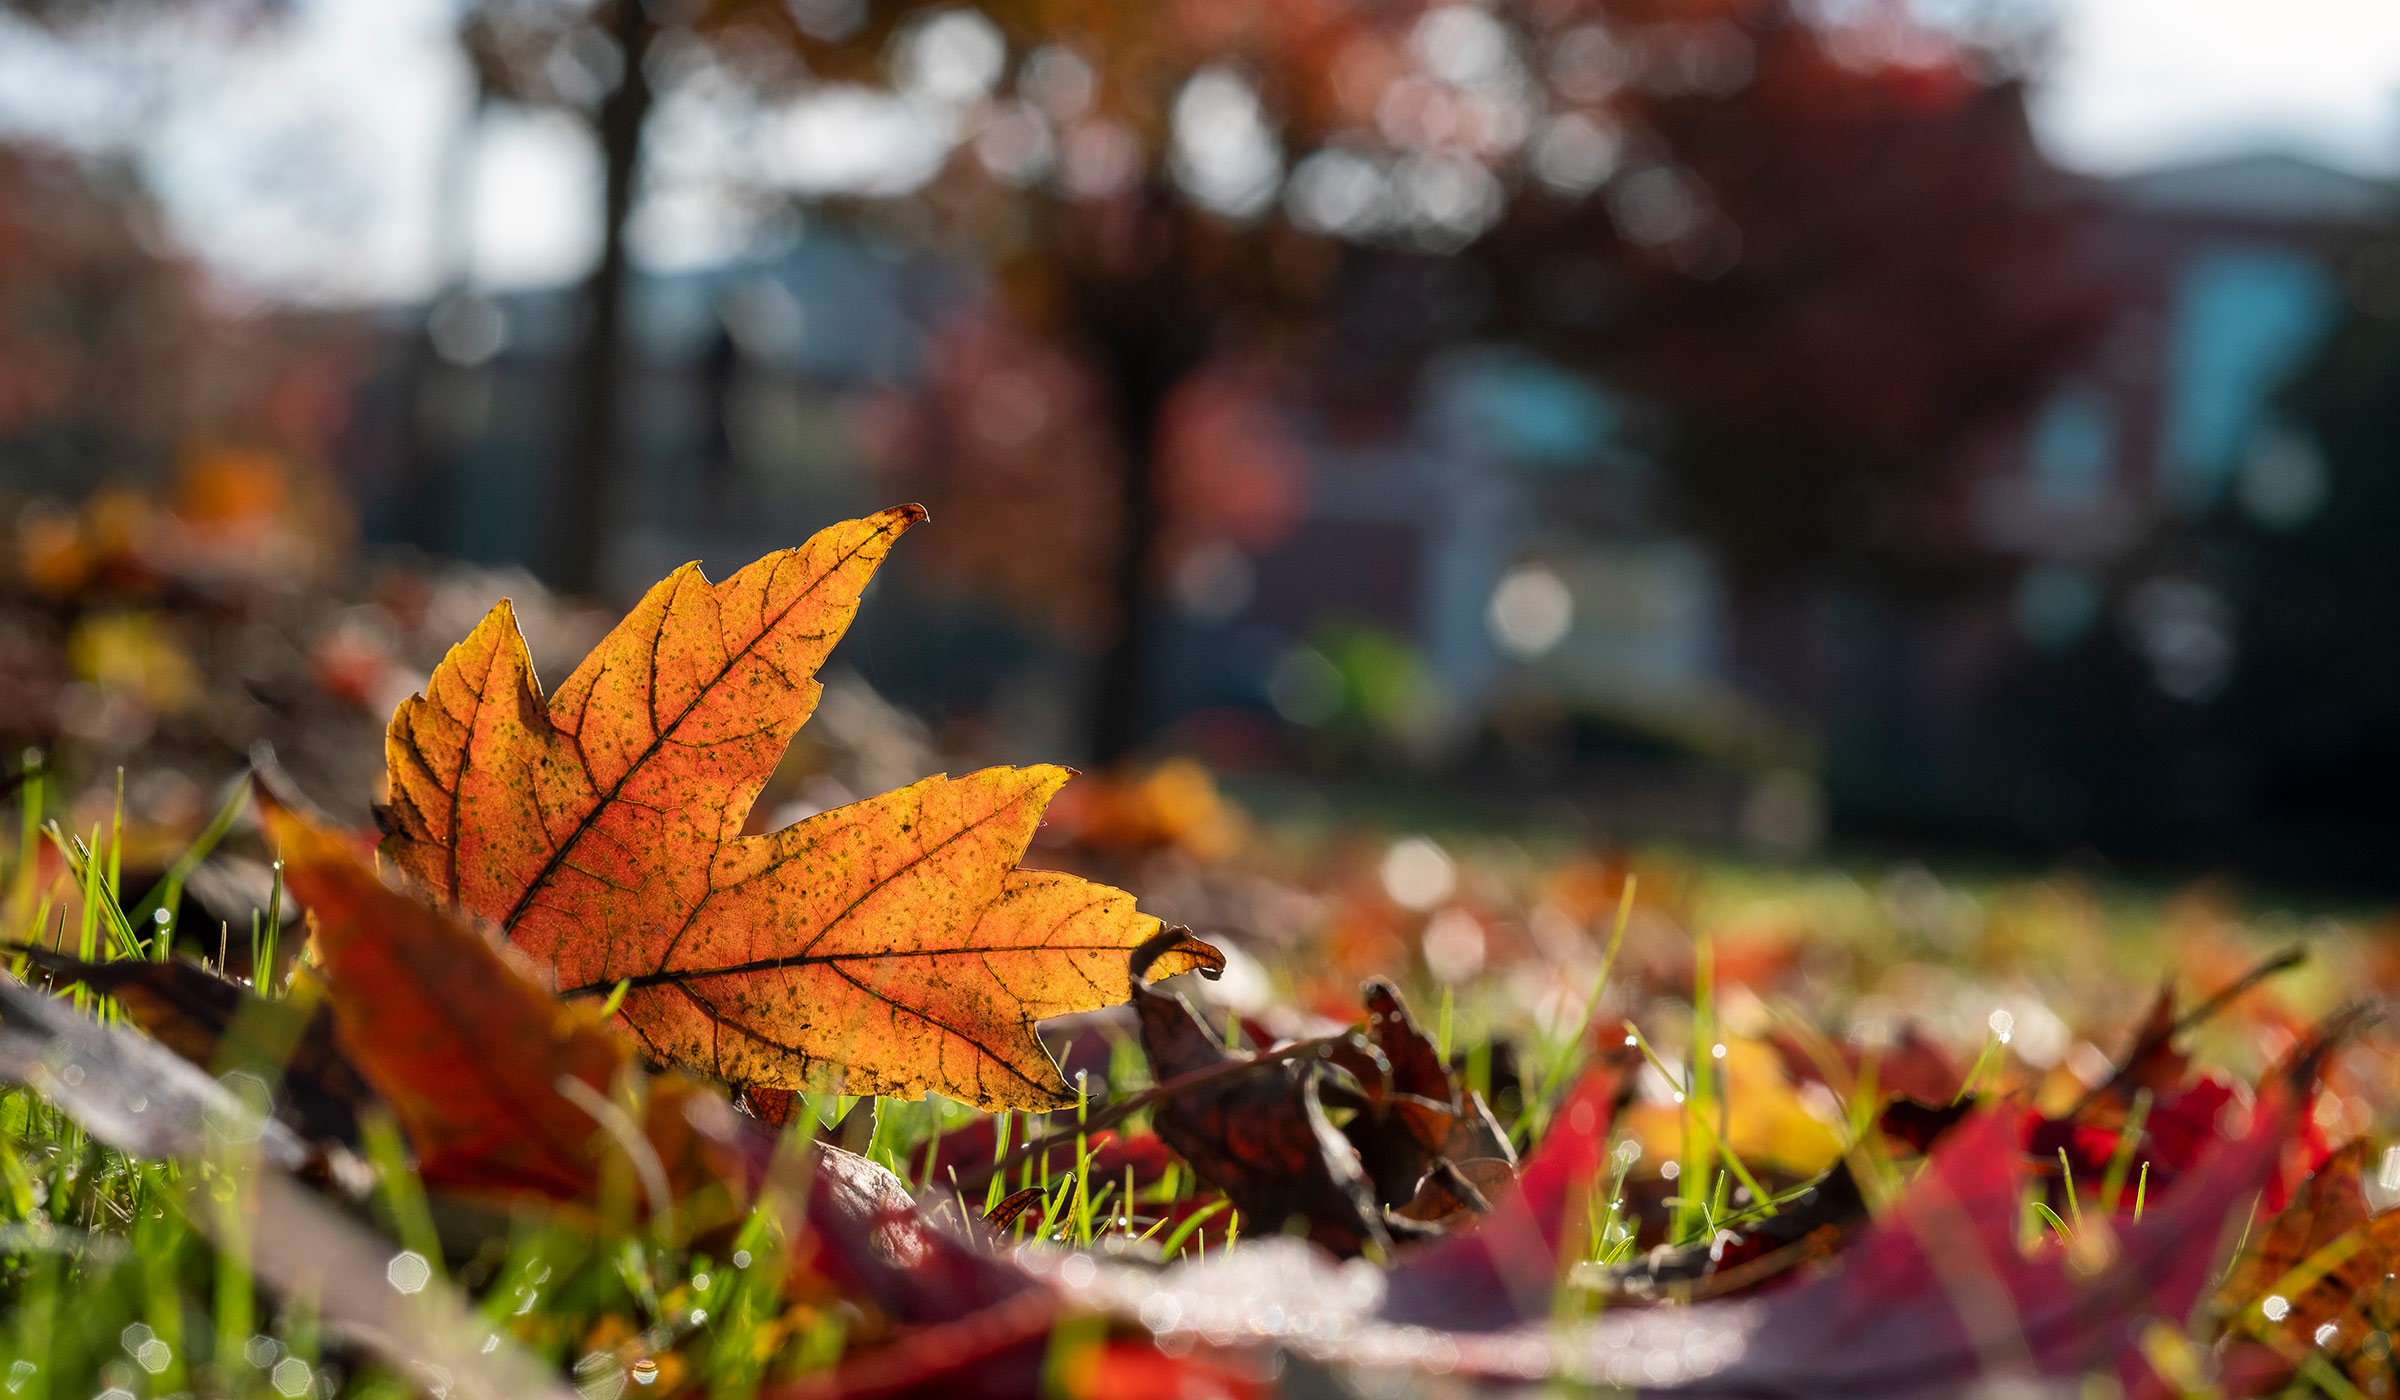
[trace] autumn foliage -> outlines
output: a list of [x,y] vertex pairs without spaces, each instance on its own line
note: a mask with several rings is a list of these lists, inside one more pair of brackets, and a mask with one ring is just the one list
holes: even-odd
[[[742,833],[877,562],[923,512],[909,506],[835,527],[715,584],[689,566],[664,581],[548,696],[503,603],[394,714],[382,844],[310,815],[278,778],[259,785],[260,831],[307,916],[308,950],[283,987],[262,957],[252,986],[133,935],[121,960],[28,946],[20,968],[149,1032],[102,1023],[14,978],[0,979],[0,1074],[37,1090],[118,1153],[187,1164],[181,1206],[227,1251],[263,1230],[323,1246],[256,1250],[263,1280],[321,1303],[325,1327],[392,1371],[477,1395],[540,1391],[539,1321],[503,1322],[470,1223],[495,1211],[548,1239],[619,1239],[619,1275],[662,1250],[708,1259],[647,1331],[606,1321],[573,1339],[578,1377],[611,1367],[665,1393],[1267,1395],[1278,1388],[1260,1355],[1505,1386],[1549,1379],[1700,1395],[1963,1395],[1995,1383],[2113,1385],[2124,1394],[2257,1393],[2291,1382],[2388,1394],[2400,1233],[2368,1203],[2369,1148],[2328,1143],[2318,1079],[2360,1017],[2309,1029],[2255,1085],[2195,1070],[2187,1038],[2293,956],[2223,979],[2197,1004],[2164,990],[2121,1061],[2072,1101],[1998,1094],[1931,1050],[1895,1042],[1888,1072],[1798,1026],[1668,1065],[1635,1026],[1594,1019],[1637,902],[1621,874],[1602,982],[1549,1061],[1496,1070],[1452,1051],[1385,980],[1303,1037],[1211,1023],[1159,979],[1228,967],[1220,950],[1137,910],[1123,890],[1017,864],[1065,770],[1031,767],[931,778],[755,836]],[[1102,1053],[1137,1060],[1151,1087],[1073,1096],[1036,1022],[1130,1002]],[[859,1093],[1010,1109],[875,1159],[879,1111]],[[1729,1102],[1800,1101],[1799,1083],[1836,1102],[1839,1128],[1735,1131]],[[1732,946],[1691,965],[1694,1017],[1715,1016],[1711,977],[1757,977],[1766,962]],[[365,1191],[398,1222],[402,1252],[319,1200]],[[333,1258],[385,1260],[407,1306],[329,1274]],[[1155,850],[1164,830],[1090,809],[1079,831]],[[1628,1179],[1646,1140],[1692,1171]],[[707,1329],[717,1312],[748,1319],[737,1343]],[[1059,1050],[1088,1063],[1090,1022]],[[1673,1088],[1630,1115],[1651,1075]],[[837,1314],[841,1347],[809,1350]]]
[[[448,905],[496,923],[571,997],[605,995],[622,982],[625,1021],[657,1059],[767,1090],[812,1087],[838,1068],[847,1090],[915,1098],[929,1088],[987,1108],[1056,1108],[1068,1092],[1032,1031],[1034,1021],[1110,1003],[1121,958],[1159,928],[1125,894],[1064,875],[1015,870],[1064,769],[990,769],[956,780],[940,776],[762,837],[740,836],[751,806],[819,694],[814,673],[843,633],[877,564],[923,512],[912,505],[827,530],[714,586],[692,565],[661,582],[546,701],[505,601],[443,662],[424,695],[402,704],[390,727],[386,856]],[[1206,955],[1186,949],[1160,964],[1161,977],[1199,965]]]

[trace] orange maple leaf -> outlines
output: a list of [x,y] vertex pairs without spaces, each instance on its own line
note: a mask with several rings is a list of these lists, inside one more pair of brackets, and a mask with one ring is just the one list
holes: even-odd
[[[691,563],[659,583],[546,701],[507,602],[499,604],[394,714],[386,740],[391,789],[383,853],[445,902],[497,922],[570,997],[604,994],[625,982],[624,1020],[655,1057],[740,1084],[916,1097],[930,1089],[988,1108],[1055,1108],[1071,1098],[1033,1023],[1122,1000],[1124,956],[1161,927],[1123,892],[1066,875],[1014,868],[1068,770],[1045,766],[937,776],[755,838],[740,835],[755,799],[820,694],[814,674],[856,613],[860,593],[895,539],[925,515],[909,505],[829,528],[714,585]],[[1188,939],[1154,975],[1220,962],[1208,946]]]

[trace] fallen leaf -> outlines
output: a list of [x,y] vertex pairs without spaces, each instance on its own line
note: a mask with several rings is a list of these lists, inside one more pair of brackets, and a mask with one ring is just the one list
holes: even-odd
[[1675,1307],[1609,1309],[1593,1320],[1557,1322],[1550,1307],[1551,1277],[1580,1192],[1605,1162],[1605,1115],[1631,1072],[1603,1066],[1568,1101],[1592,1106],[1588,1116],[1567,1110],[1527,1163],[1519,1235],[1494,1234],[1513,1209],[1503,1202],[1481,1229],[1408,1254],[1389,1274],[1325,1260],[1294,1241],[1266,1240],[1161,1272],[1029,1253],[1026,1267],[1082,1306],[1107,1307],[1173,1341],[1274,1342],[1321,1360],[1525,1382],[1551,1378],[1660,1395],[1731,1397],[1836,1395],[1887,1400],[1949,1398],[2016,1381],[2039,1390],[2109,1368],[2128,1386],[2146,1370],[2133,1329],[2146,1318],[2179,1321],[2208,1281],[2226,1226],[2268,1174],[2299,1097],[2287,1083],[2264,1085],[2250,1133],[2217,1147],[2140,1225],[2127,1225],[2095,1268],[2054,1247],[2027,1259],[2017,1251],[2020,1114],[1981,1109],[1939,1144],[1925,1172],[1824,1276],[1776,1295]]
[[1490,1331],[1546,1316],[1569,1252],[1572,1233],[1586,1227],[1588,1195],[1603,1178],[1611,1129],[1641,1066],[1637,1051],[1606,1042],[1560,1107],[1549,1130],[1526,1161],[1522,1173],[1492,1201],[1492,1211],[1471,1231],[1407,1251],[1393,1268],[1380,1317],[1387,1322],[1468,1331]]
[[87,962],[38,948],[20,952],[57,985],[81,985],[113,998],[143,1031],[194,1065],[216,1074],[249,1070],[274,1087],[277,1117],[309,1142],[355,1147],[360,1143],[358,1112],[374,1095],[334,1044],[330,1011],[312,997],[272,1002],[185,959]]
[[691,1231],[733,1221],[742,1205],[771,1189],[802,1216],[791,1224],[795,1271],[824,1277],[847,1296],[869,1301],[903,1324],[930,1325],[954,1321],[1034,1288],[1021,1270],[968,1248],[929,1226],[893,1173],[841,1148],[812,1143],[795,1156],[708,1086],[676,1073],[645,1074],[625,1040],[583,1009],[556,1002],[468,923],[387,885],[339,838],[262,795],[261,818],[306,906],[338,1042],[397,1117],[428,1185],[471,1193],[537,1197],[587,1207],[602,1197],[614,1162],[631,1166],[652,1215],[670,1207]]
[[[860,593],[895,539],[925,514],[909,505],[829,528],[714,585],[692,564],[671,573],[545,700],[507,602],[499,604],[394,714],[386,742],[391,788],[383,853],[446,905],[495,922],[572,998],[627,988],[621,1015],[652,1057],[741,1085],[916,1097],[931,1089],[984,1107],[1055,1108],[1072,1100],[1033,1023],[1115,1002],[1122,956],[1160,927],[1122,892],[1059,873],[1014,868],[1068,770],[1044,766],[935,777],[756,837],[740,835],[755,800],[821,691],[814,674],[855,614]],[[1160,977],[1198,964],[1170,953],[1153,970]]]
[[[287,1174],[306,1161],[306,1149],[285,1126],[261,1115],[264,1086],[243,1075],[221,1082],[160,1044],[96,1020],[0,971],[0,1080],[32,1087],[110,1148],[138,1157],[223,1160],[228,1144],[250,1144],[257,1156],[245,1164],[246,1222],[240,1247],[249,1272],[285,1297],[307,1297],[324,1324],[405,1376],[437,1377],[460,1397],[567,1399],[574,1395],[542,1361],[490,1325],[448,1282],[437,1279],[411,1297],[384,1282],[394,1247]],[[202,1233],[217,1236],[225,1213],[185,1203],[184,1216]]]
[[2189,1075],[2190,1057],[2175,1044],[2178,1036],[2222,1012],[2250,990],[2275,975],[2300,965],[2307,956],[2304,948],[2289,948],[2265,959],[2182,1015],[2176,1014],[2173,980],[2162,984],[2133,1043],[2111,1077],[2086,1096],[2085,1106],[2112,1098],[2120,1109],[2129,1108],[2135,1091],[2144,1089],[2161,1096],[2181,1086]]
[[[1295,1227],[1320,1246],[1344,1256],[1389,1248],[1390,1235],[1355,1147],[1330,1123],[1319,1095],[1319,1070],[1307,1061],[1278,1060],[1163,1098],[1152,1107],[1155,1132],[1207,1183],[1224,1192],[1252,1231],[1264,1234]],[[1171,929],[1131,954],[1129,979],[1143,1046],[1156,1081],[1163,1086],[1177,1077],[1251,1059],[1227,1051],[1180,997],[1144,986],[1153,953],[1170,949]]]
[[1432,1041],[1416,1028],[1396,990],[1383,980],[1370,981],[1362,996],[1368,1010],[1359,1039],[1333,1047],[1327,1061],[1348,1072],[1359,1088],[1355,1095],[1342,1086],[1326,1085],[1321,1091],[1326,1103],[1353,1111],[1341,1129],[1358,1153],[1379,1205],[1400,1206],[1412,1201],[1434,1160],[1439,1157],[1465,1112],[1460,1094]]
[[[629,1049],[587,1010],[555,1002],[465,922],[385,884],[341,839],[261,794],[260,821],[283,857],[288,883],[311,913],[311,937],[341,1051],[390,1107],[416,1154],[428,1185],[469,1192],[535,1195],[568,1202],[597,1200],[611,1155],[648,1151],[662,1193],[675,1200],[742,1178],[739,1167],[688,1121],[700,1087],[673,1076],[641,1077]],[[609,1131],[629,1122],[642,1148]]]
[[[2214,1072],[2192,1077],[2190,1057],[2176,1045],[2177,1037],[2220,1012],[2260,982],[2303,961],[2300,950],[2288,950],[2261,962],[2184,1014],[2177,1015],[2172,981],[2161,987],[2122,1062],[2109,1077],[2057,1118],[2036,1118],[2029,1123],[2026,1146],[2051,1178],[2049,1189],[2063,1210],[2063,1172],[2056,1170],[2062,1150],[2081,1187],[2097,1185],[2119,1153],[2124,1133],[2131,1127],[2137,1096],[2149,1098],[2131,1160],[2147,1165],[2150,1190],[2170,1185],[2220,1136],[2219,1118],[2239,1105],[2240,1092],[2230,1080]],[[2293,1185],[2324,1160],[2331,1150],[2311,1115],[2303,1115],[2284,1168],[2270,1184],[2265,1208],[2280,1211]],[[2135,1196],[2129,1190],[2120,1197],[2119,1210],[2131,1211]]]
[[2400,1212],[2372,1213],[2360,1180],[2372,1150],[2363,1138],[2332,1154],[2295,1192],[2287,1208],[2259,1227],[2218,1294],[2218,1307],[2236,1333],[2258,1338],[2280,1359],[2286,1375],[2306,1357],[2320,1353],[2370,1396],[2392,1394],[2393,1337],[2400,1321]]
[[2023,1114],[2007,1107],[1981,1107],[1938,1142],[1924,1171],[1822,1278],[1762,1300],[1762,1319],[1739,1360],[1686,1390],[1692,1395],[1829,1394],[1890,1399],[1957,1395],[2002,1376],[2036,1386],[2109,1369],[2131,1391],[2151,1375],[2138,1341],[2144,1319],[2164,1319],[2176,1329],[2207,1288],[2253,1194],[2268,1181],[2316,1074],[2323,1042],[2265,1081],[2242,1136],[2216,1139],[2174,1189],[2153,1194],[2139,1223],[2087,1216],[2085,1244],[2072,1250],[2045,1245],[2029,1258],[2017,1248],[2023,1186],[2036,1166],[2022,1157]]

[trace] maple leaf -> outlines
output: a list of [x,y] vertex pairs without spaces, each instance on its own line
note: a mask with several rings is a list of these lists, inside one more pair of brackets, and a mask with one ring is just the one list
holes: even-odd
[[[740,835],[755,800],[820,693],[814,675],[855,614],[861,592],[895,539],[925,515],[908,505],[831,527],[713,585],[693,563],[663,579],[547,700],[504,600],[393,715],[386,744],[391,786],[383,853],[446,904],[494,921],[572,998],[627,985],[623,1019],[655,1058],[764,1090],[821,1087],[914,1099],[930,1089],[987,1108],[1056,1108],[1072,1100],[1033,1023],[1118,1001],[1123,956],[1161,927],[1123,892],[1063,874],[1014,868],[1068,770],[1045,766],[937,776],[758,837]],[[1188,938],[1153,967],[1155,978],[1215,962],[1215,950]]]

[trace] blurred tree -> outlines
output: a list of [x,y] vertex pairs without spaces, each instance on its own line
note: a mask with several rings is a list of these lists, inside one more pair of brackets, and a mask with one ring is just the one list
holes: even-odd
[[341,420],[343,395],[358,370],[356,324],[339,315],[297,313],[233,317],[212,309],[202,271],[167,249],[161,218],[130,167],[32,148],[0,146],[0,492],[74,498],[103,486],[159,491],[178,467],[231,447],[312,464],[319,462]]
[[2199,531],[2197,575],[2219,585],[2235,611],[2229,631],[2238,657],[2228,686],[2212,707],[2212,739],[2235,754],[2261,864],[2318,877],[2328,874],[2389,886],[2395,819],[2387,796],[2400,781],[2400,654],[2390,642],[2400,629],[2400,478],[2390,467],[2400,452],[2400,320],[2392,317],[2400,240],[2373,242],[2353,258],[2361,308],[2337,331],[2283,399],[2284,421],[2254,442],[2224,504]]
[[590,593],[597,587],[601,545],[620,473],[621,391],[629,221],[637,191],[644,127],[654,103],[650,61],[662,28],[652,6],[641,0],[603,0],[588,6],[551,0],[480,0],[461,14],[460,39],[475,68],[480,102],[497,99],[570,111],[588,119],[601,156],[600,256],[584,280],[575,360],[565,376],[560,424],[546,489],[541,561],[549,583],[568,592]]
[[88,172],[69,156],[0,147],[0,444],[13,486],[80,493],[112,477],[156,479],[186,430],[189,356],[208,337],[193,270],[149,247],[141,231],[157,218],[127,170]]
[[[483,0],[464,27],[489,89],[589,113],[604,153],[606,221],[553,506],[556,581],[587,585],[606,509],[627,222],[660,53],[705,49],[713,71],[770,94],[845,83],[888,94],[959,143],[930,185],[852,207],[996,269],[1009,330],[1052,347],[1050,368],[961,346],[989,384],[935,381],[923,406],[965,422],[898,424],[886,437],[959,464],[933,479],[971,501],[995,496],[971,464],[1013,441],[1018,507],[956,513],[942,533],[978,558],[1025,549],[1027,520],[1114,515],[1019,574],[1027,590],[1087,598],[1063,609],[1108,639],[1093,715],[1096,756],[1118,756],[1145,732],[1145,641],[1180,489],[1173,479],[1179,394],[1197,384],[1261,396],[1298,377],[1388,420],[1426,350],[1468,338],[1527,339],[1663,401],[1679,427],[1668,453],[1693,516],[1752,583],[1830,567],[1888,581],[1942,574],[1964,556],[1954,459],[1972,435],[2019,405],[2092,323],[2065,268],[2068,204],[2031,147],[2008,39],[1928,30],[1895,5],[1803,5],[1797,0],[1517,0],[1492,6],[1304,0],[1129,5],[1080,0],[865,4],[865,0],[605,0],[587,9],[544,0]],[[1076,371],[1093,376],[1113,440],[1061,442],[1033,419]]]
[[[1671,406],[1675,425],[1665,452],[1690,517],[1751,589],[1825,576],[1905,601],[1988,573],[1997,562],[1976,546],[1963,447],[2020,411],[2107,323],[2106,299],[2071,247],[2079,209],[2074,185],[2041,158],[2026,123],[2022,86],[1984,50],[1899,25],[1879,6],[1864,29],[1819,28],[1784,5],[1620,0],[1609,7],[1633,96],[1616,108],[1618,158],[1596,199],[1521,199],[1479,249],[1512,330]],[[1579,85],[1577,54],[1597,30],[1574,28],[1556,41],[1553,78]]]

